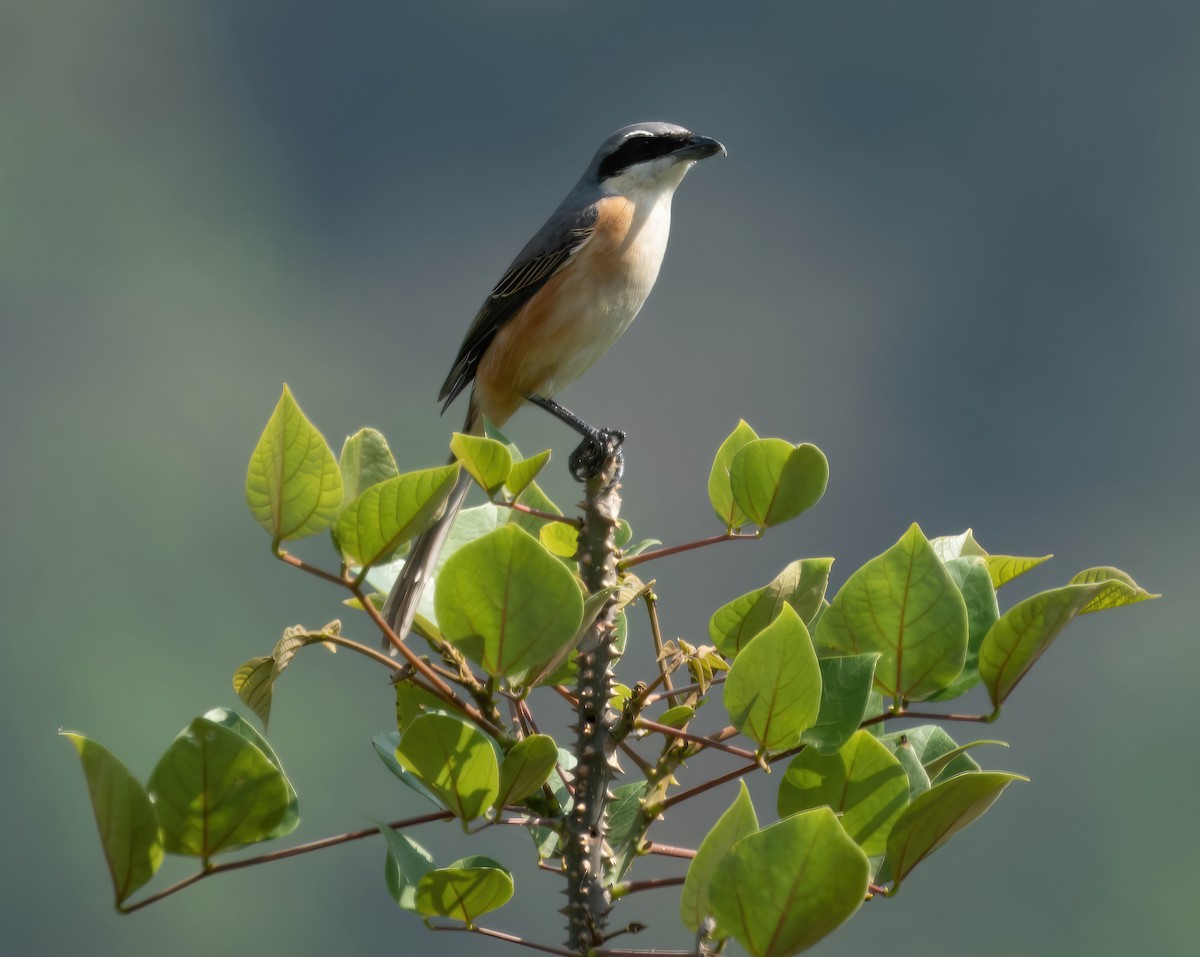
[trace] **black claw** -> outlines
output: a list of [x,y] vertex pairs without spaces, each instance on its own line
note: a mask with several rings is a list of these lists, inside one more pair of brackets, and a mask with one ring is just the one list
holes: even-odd
[[584,482],[600,473],[609,459],[616,459],[615,476],[606,488],[611,488],[620,480],[624,470],[623,456],[619,449],[627,436],[621,430],[598,429],[587,433],[581,443],[571,454],[568,460],[569,469],[577,481]]

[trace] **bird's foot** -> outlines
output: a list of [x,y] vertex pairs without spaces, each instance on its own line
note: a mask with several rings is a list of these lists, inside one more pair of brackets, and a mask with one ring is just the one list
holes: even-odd
[[611,458],[615,463],[614,473],[606,488],[611,488],[619,482],[623,474],[624,468],[623,456],[620,448],[626,437],[625,433],[619,430],[603,429],[594,429],[587,433],[581,443],[571,454],[568,460],[569,469],[577,481],[584,482],[600,473]]

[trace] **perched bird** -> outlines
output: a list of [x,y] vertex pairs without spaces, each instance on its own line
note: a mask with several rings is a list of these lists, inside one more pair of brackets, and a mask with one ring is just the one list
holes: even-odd
[[[656,280],[668,241],[672,195],[692,165],[725,149],[720,142],[667,122],[646,122],[620,128],[604,141],[576,185],[520,253],[489,295],[471,324],[439,395],[444,409],[473,382],[463,432],[482,435],[484,418],[500,427],[527,400],[551,412],[584,436],[569,460],[570,471],[581,481],[596,473],[610,457],[617,457],[619,478],[622,431],[594,428],[551,399],[557,392],[576,379],[607,351],[640,311]],[[410,630],[417,604],[472,481],[464,470],[439,520],[413,543],[406,562],[384,606],[383,616],[401,638]]]

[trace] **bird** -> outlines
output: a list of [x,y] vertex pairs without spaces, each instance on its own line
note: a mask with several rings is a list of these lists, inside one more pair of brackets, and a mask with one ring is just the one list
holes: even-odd
[[[690,168],[698,161],[727,151],[721,142],[674,124],[655,121],[623,126],[605,139],[575,186],[515,259],[487,297],[470,326],[438,397],[444,411],[467,387],[472,385],[463,432],[481,436],[485,419],[499,428],[527,401],[548,410],[584,437],[567,462],[571,472],[581,482],[598,473],[610,458],[617,460],[610,485],[619,480],[623,467],[620,447],[626,435],[618,429],[597,429],[553,400],[553,396],[581,375],[608,350],[636,317],[655,283],[667,245],[673,194]],[[419,599],[431,576],[454,519],[472,483],[464,469],[436,522],[416,539],[380,614],[401,640],[411,629]]]

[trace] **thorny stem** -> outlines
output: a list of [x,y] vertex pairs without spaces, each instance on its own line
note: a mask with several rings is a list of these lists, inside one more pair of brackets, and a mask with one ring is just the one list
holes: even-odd
[[[248,858],[211,865],[165,889],[132,905],[119,907],[123,913],[129,914],[174,894],[204,878],[247,867],[285,859],[372,836],[380,833],[379,827],[372,827],[325,838]],[[451,811],[439,811],[390,823],[384,826],[396,830],[431,822],[454,819]]]
[[723,534],[678,545],[647,551],[618,563],[618,570],[624,571],[648,561],[662,558],[726,541],[757,539],[761,537],[761,532],[740,533],[728,531]]

